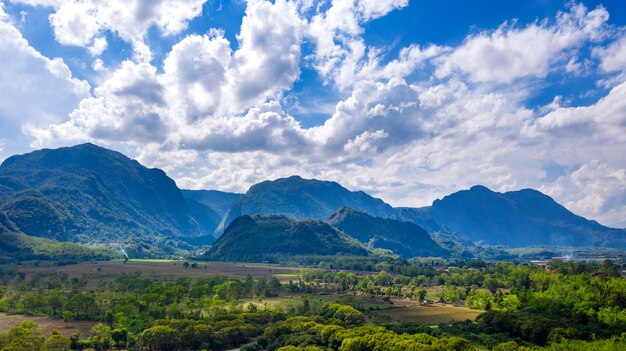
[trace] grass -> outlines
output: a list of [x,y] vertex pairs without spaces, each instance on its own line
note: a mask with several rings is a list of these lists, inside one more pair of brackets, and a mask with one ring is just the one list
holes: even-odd
[[19,271],[28,275],[36,273],[59,272],[64,272],[73,277],[85,275],[89,278],[100,281],[124,273],[128,274],[139,273],[160,277],[173,278],[185,277],[190,278],[202,278],[212,275],[217,275],[240,279],[249,276],[255,277],[274,276],[283,282],[287,282],[300,274],[301,269],[264,264],[249,264],[218,262],[196,262],[197,268],[183,268],[184,261],[160,260],[133,260],[123,263],[123,261],[89,262],[50,268],[44,267],[20,266]]
[[168,259],[147,259],[135,258],[133,259],[129,259],[129,262],[146,263],[171,263],[178,262],[178,260]]
[[5,332],[24,321],[29,320],[33,320],[38,324],[41,331],[45,336],[50,336],[54,330],[57,330],[64,335],[68,337],[76,330],[80,331],[82,336],[84,337],[88,336],[91,328],[95,323],[90,321],[75,321],[65,322],[61,319],[58,319],[46,317],[39,317],[19,315],[13,315],[0,312],[0,332]]
[[470,309],[465,307],[458,307],[441,304],[421,305],[413,304],[415,305],[405,306],[370,313],[374,316],[380,315],[388,317],[395,321],[402,322],[413,322],[425,325],[435,325],[443,323],[450,323],[454,321],[473,320],[484,311]]

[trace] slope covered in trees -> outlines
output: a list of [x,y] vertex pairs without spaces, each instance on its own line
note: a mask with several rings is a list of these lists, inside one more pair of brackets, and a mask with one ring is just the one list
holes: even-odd
[[330,224],[363,243],[372,248],[388,249],[404,258],[409,258],[417,256],[427,256],[444,257],[450,254],[435,242],[431,238],[427,232],[422,228],[414,223],[385,218],[375,217],[355,210],[347,207],[343,207],[333,214],[326,222]]
[[119,153],[90,144],[84,144],[73,147],[50,150],[46,149],[8,158],[0,167],[0,208],[19,231],[36,236],[81,243],[124,243],[140,251],[153,248],[163,252],[173,251],[176,247],[186,247],[186,243],[203,237],[209,241],[220,216],[198,203],[192,204],[191,208],[174,181],[159,169],[149,169]]
[[245,215],[235,219],[227,228],[224,233],[213,245],[203,258],[211,260],[227,261],[260,262],[267,261],[274,262],[281,257],[300,256],[349,255],[364,256],[368,255],[368,251],[355,240],[331,226],[321,221],[309,219],[300,221],[294,220],[282,215]]

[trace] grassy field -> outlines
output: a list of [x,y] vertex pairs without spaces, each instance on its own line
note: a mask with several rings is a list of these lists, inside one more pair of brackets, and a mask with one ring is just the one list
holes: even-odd
[[64,272],[73,277],[84,275],[105,279],[118,273],[125,273],[129,274],[140,272],[147,275],[175,278],[181,277],[200,278],[212,275],[218,275],[236,278],[244,278],[249,275],[255,277],[272,275],[285,282],[291,280],[297,279],[300,273],[300,269],[266,264],[251,264],[216,262],[195,262],[198,268],[183,268],[183,261],[158,260],[131,260],[125,264],[121,261],[97,262],[88,262],[58,267],[20,267],[19,271],[25,273],[27,277],[31,274],[43,272]]
[[411,304],[409,305],[399,306],[395,308],[372,312],[371,316],[386,316],[395,321],[402,322],[413,322],[425,325],[434,325],[444,323],[449,323],[455,321],[462,321],[468,319],[473,320],[484,311],[470,309],[465,307],[457,307],[449,305],[439,304],[423,305]]
[[77,321],[65,322],[61,319],[58,319],[46,317],[38,317],[18,315],[12,315],[0,312],[0,332],[5,332],[20,323],[26,320],[32,320],[36,322],[44,335],[50,336],[54,330],[57,330],[64,335],[68,337],[76,330],[80,331],[82,336],[84,337],[88,336],[91,328],[96,322],[84,321]]

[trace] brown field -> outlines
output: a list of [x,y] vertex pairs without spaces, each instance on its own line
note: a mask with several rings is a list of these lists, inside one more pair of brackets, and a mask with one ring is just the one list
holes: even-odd
[[[444,323],[449,323],[455,321],[462,321],[468,319],[473,320],[484,311],[470,309],[465,307],[457,307],[449,305],[441,304],[422,305],[412,304],[390,309],[378,311],[371,314],[378,315],[387,316],[396,321],[403,322],[413,322],[426,325],[434,325]],[[394,305],[399,306],[395,302]]]
[[57,330],[64,335],[68,337],[75,331],[80,330],[82,337],[89,336],[90,330],[95,323],[96,322],[84,321],[79,321],[65,322],[61,319],[57,319],[46,317],[38,317],[19,315],[12,315],[0,312],[0,332],[5,332],[24,321],[29,320],[35,321],[44,335],[50,336],[54,330]]
[[27,278],[30,274],[45,272],[64,272],[73,277],[87,275],[102,280],[120,273],[135,273],[140,272],[147,275],[172,278],[184,277],[193,278],[201,278],[211,275],[221,275],[236,278],[244,278],[249,275],[255,277],[272,275],[283,281],[296,280],[300,273],[300,269],[267,264],[228,263],[222,262],[196,262],[199,268],[183,268],[183,261],[143,260],[131,261],[125,264],[120,261],[98,262],[88,262],[58,267],[21,267],[18,271],[26,273]]

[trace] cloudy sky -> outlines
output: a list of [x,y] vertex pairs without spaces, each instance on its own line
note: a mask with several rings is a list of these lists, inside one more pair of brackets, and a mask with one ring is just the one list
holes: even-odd
[[37,148],[64,146],[89,141],[124,152],[148,166],[163,168],[181,187],[243,191],[258,181],[292,175],[337,181],[351,189],[365,190],[394,205],[422,206],[444,195],[479,183],[499,191],[533,187],[549,194],[575,212],[613,226],[626,227],[626,6],[622,0],[572,2],[543,0],[513,1],[489,0],[410,1],[406,0],[263,1],[257,0],[0,0],[0,159]]

